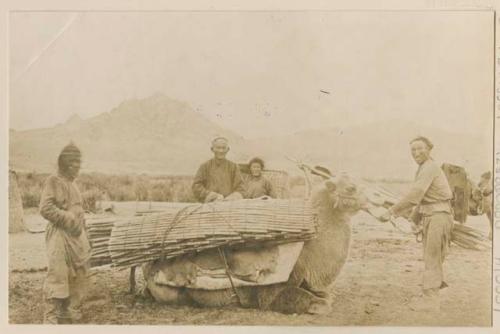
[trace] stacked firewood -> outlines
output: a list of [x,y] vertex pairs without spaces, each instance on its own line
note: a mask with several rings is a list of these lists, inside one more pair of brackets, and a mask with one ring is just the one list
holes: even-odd
[[316,233],[316,217],[307,201],[298,199],[289,200],[273,199],[265,200],[258,199],[254,200],[225,201],[203,204],[184,204],[183,208],[179,210],[177,206],[170,208],[163,208],[161,213],[155,213],[115,222],[108,248],[114,267],[129,267],[157,259],[167,259],[185,254],[189,254],[222,246],[228,246],[270,243],[276,244],[308,240],[314,237]]
[[486,250],[491,248],[491,240],[489,240],[479,231],[473,228],[467,226],[460,223],[454,223],[451,235],[451,241],[457,245],[463,248],[477,250]]
[[86,217],[86,222],[89,240],[92,248],[92,255],[90,261],[91,268],[104,265],[111,263],[111,258],[108,249],[109,241],[114,223],[119,219],[115,216],[97,216],[95,217]]

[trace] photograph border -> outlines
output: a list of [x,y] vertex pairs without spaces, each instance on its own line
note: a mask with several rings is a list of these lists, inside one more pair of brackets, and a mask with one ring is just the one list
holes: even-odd
[[[1,136],[0,155],[5,161],[0,168],[0,187],[5,190],[0,197],[0,211],[3,215],[2,221],[8,222],[8,169],[9,87],[9,18],[11,12],[26,11],[49,11],[62,12],[85,11],[114,12],[139,12],[162,11],[168,12],[205,11],[231,12],[242,11],[282,12],[319,11],[402,11],[493,11],[494,19],[493,27],[494,45],[493,53],[494,61],[492,72],[493,78],[493,156],[494,194],[493,199],[494,215],[493,246],[491,259],[492,265],[491,317],[492,328],[459,328],[460,333],[493,332],[500,329],[500,240],[497,232],[500,228],[500,201],[496,197],[500,192],[500,155],[496,123],[500,117],[500,44],[498,38],[498,16],[495,11],[500,7],[500,1],[462,1],[458,0],[402,1],[366,1],[257,1],[250,3],[227,1],[172,1],[167,4],[163,1],[79,1],[16,1],[8,0],[0,5],[2,16],[0,21],[1,25],[0,42],[4,47],[0,57],[0,101],[4,101],[0,114]],[[269,332],[315,332],[331,331],[332,327],[229,326],[146,326],[72,325],[70,330],[78,332],[101,332],[118,331],[122,334],[126,326],[126,331],[156,331],[160,330],[190,333],[219,333],[223,328],[225,332],[249,333],[255,330]],[[0,263],[4,269],[0,279],[4,287],[0,293],[2,330],[21,332],[45,331],[50,332],[54,330],[51,326],[31,325],[8,325],[8,239],[7,222],[1,233],[3,240],[3,254],[0,258]],[[422,332],[457,333],[458,328],[450,327],[334,327],[337,333],[354,333],[370,331],[389,333],[413,333]],[[66,326],[60,330],[68,330]]]

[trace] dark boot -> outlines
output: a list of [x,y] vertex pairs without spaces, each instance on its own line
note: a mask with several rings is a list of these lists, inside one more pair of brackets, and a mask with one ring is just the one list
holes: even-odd
[[54,298],[50,298],[45,300],[44,324],[52,324],[52,325],[65,323],[64,320],[64,313],[63,308],[64,310],[63,302],[64,304],[65,299]]
[[58,324],[58,313],[59,305],[58,307],[59,300],[57,299],[47,299],[45,300],[44,311],[44,318],[43,323],[53,325]]
[[61,307],[59,315],[59,323],[62,324],[70,324],[72,323],[72,319],[71,314],[69,308],[70,303],[70,299],[68,298],[61,300]]

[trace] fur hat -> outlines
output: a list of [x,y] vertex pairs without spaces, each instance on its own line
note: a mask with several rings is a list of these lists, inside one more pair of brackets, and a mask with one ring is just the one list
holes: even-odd
[[69,144],[64,147],[60,154],[61,158],[62,156],[69,157],[69,156],[76,157],[81,157],[81,152],[77,146],[72,142],[69,143]]
[[64,147],[59,155],[59,159],[64,158],[74,157],[81,158],[82,154],[77,146],[72,142],[65,146]]

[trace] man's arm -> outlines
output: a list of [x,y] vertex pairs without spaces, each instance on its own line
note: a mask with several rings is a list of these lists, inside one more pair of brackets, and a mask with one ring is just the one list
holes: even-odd
[[238,166],[235,163],[234,167],[232,183],[232,189],[233,187],[232,193],[237,192],[242,195],[244,195],[243,194],[245,190],[244,184],[241,173]]
[[207,168],[205,164],[204,164],[199,167],[199,168],[197,172],[193,181],[192,187],[192,191],[196,199],[200,202],[204,202],[205,199],[209,192],[205,187],[207,179]]
[[237,200],[245,198],[242,196],[246,193],[245,186],[241,174],[237,165],[233,163],[230,177],[231,177],[230,182],[231,180],[231,188],[232,192],[224,198],[226,199],[224,200]]
[[42,193],[39,207],[41,216],[56,226],[61,227],[67,227],[75,221],[76,217],[72,212],[60,209],[56,205],[56,195],[57,180],[54,176],[50,176],[45,183],[44,189]]
[[389,209],[392,215],[396,216],[400,216],[403,212],[416,205],[420,204],[426,192],[430,186],[437,175],[436,167],[433,165],[424,168],[421,170],[408,193],[397,203]]

